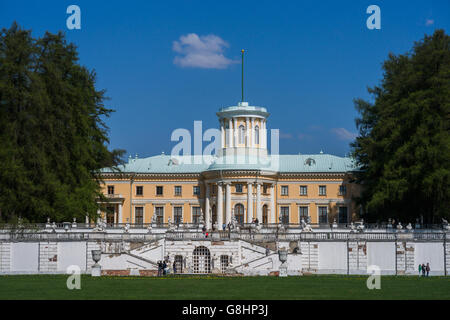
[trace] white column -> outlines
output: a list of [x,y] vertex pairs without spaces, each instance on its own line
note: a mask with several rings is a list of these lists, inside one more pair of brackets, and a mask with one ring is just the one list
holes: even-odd
[[98,217],[97,218],[97,222],[95,223],[99,224],[101,222],[102,218],[101,217],[101,213],[100,209],[97,209],[97,213]]
[[217,221],[219,230],[222,230],[223,218],[223,192],[222,183],[218,183],[217,186],[217,209],[216,207],[217,213]]
[[263,120],[261,122],[261,134],[260,141],[261,139],[262,148],[266,148],[266,139],[267,135],[266,130],[266,122],[267,121]]
[[257,198],[256,202],[257,218],[260,224],[261,222],[262,224],[262,218],[261,201],[261,184],[259,181],[257,184],[257,194],[256,198]]
[[254,130],[254,118],[252,118],[251,121],[251,134],[250,143],[250,147],[253,147],[254,145],[254,135],[255,137]]
[[225,121],[223,118],[220,123],[221,127],[221,148],[224,148],[225,146]]
[[239,143],[238,139],[238,135],[237,120],[238,119],[234,118],[233,133],[234,143],[233,141],[233,146],[237,147],[238,143]]
[[210,187],[208,183],[205,183],[205,221],[206,229],[210,229],[211,227],[210,223],[211,219],[210,204]]
[[228,136],[229,136],[228,147],[233,147],[233,135],[232,124],[232,120],[230,117],[229,122],[229,127],[228,131],[229,129]]
[[270,190],[270,223],[275,223],[276,220],[275,213],[276,215],[275,210],[275,184],[272,184]]
[[227,225],[230,221],[231,223],[231,186],[229,182],[227,183],[226,184],[226,195],[225,204],[226,220],[225,222]]
[[118,223],[123,223],[122,218],[122,204],[119,204],[118,207],[119,212],[118,213]]
[[252,184],[250,181],[247,185],[248,190],[247,195],[247,223],[251,223],[252,222],[253,214],[253,191]]
[[245,146],[248,147],[250,146],[250,132],[249,119],[247,116],[246,121],[246,133]]
[[268,135],[267,126],[267,122],[268,121],[264,120],[264,127],[265,131],[264,138],[265,143],[264,141],[264,147],[267,148],[267,139]]

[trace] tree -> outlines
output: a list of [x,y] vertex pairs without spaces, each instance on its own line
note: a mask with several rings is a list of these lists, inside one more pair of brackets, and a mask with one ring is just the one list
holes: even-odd
[[400,55],[390,54],[388,59],[383,64],[384,75],[381,84],[368,90],[374,98],[374,103],[358,99],[353,102],[360,115],[355,121],[360,134],[352,145],[353,154],[359,164],[361,169],[357,175],[358,182],[362,184],[363,190],[359,200],[365,210],[367,218],[371,221],[390,218],[396,218],[406,222],[414,222],[416,218],[423,217],[426,223],[438,222],[443,217],[449,217],[450,205],[450,37],[442,30],[438,30],[431,36],[425,36],[423,40],[415,43],[411,52]]
[[112,111],[104,106],[105,92],[95,89],[96,74],[79,65],[76,46],[67,43],[62,33],[52,34],[47,32],[42,38],[33,39],[30,31],[22,30],[15,22],[9,30],[3,29],[0,35],[0,205],[2,218],[8,220],[18,217],[35,222],[43,222],[48,217],[57,221],[70,221],[73,217],[84,220],[86,214],[95,220],[99,206],[97,202],[98,198],[105,199],[100,191],[100,170],[104,167],[116,168],[122,161],[123,150],[108,150],[107,127],[103,119],[109,116]]

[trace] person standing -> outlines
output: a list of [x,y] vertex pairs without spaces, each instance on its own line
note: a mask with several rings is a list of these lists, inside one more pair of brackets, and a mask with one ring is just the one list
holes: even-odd
[[173,273],[176,274],[177,272],[176,267],[176,263],[174,260],[173,265]]
[[430,270],[430,266],[429,263],[427,263],[426,268],[426,275],[428,278]]
[[167,266],[166,261],[163,261],[162,266],[162,272],[163,270],[162,274],[165,275],[166,275],[166,270]]
[[422,266],[420,263],[418,268],[419,272],[419,277],[420,277],[422,270]]
[[157,266],[158,264],[158,276],[161,276],[162,272],[162,266],[161,261],[158,261]]
[[426,269],[425,264],[422,264],[422,276],[425,276]]

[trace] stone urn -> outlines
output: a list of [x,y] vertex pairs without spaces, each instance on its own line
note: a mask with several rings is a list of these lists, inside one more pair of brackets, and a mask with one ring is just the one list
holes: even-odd
[[95,263],[92,267],[91,275],[94,277],[102,276],[101,275],[101,266],[97,263],[100,261],[101,257],[101,250],[92,250],[92,258]]
[[279,273],[279,277],[287,277],[287,258],[288,252],[285,250],[279,250],[278,253],[280,262],[281,262]]

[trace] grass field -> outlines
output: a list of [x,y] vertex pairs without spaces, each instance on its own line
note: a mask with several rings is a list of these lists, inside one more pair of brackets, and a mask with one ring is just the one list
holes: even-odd
[[66,286],[67,275],[15,275],[11,276],[0,276],[0,299],[134,299],[156,299],[165,300],[188,299],[215,300],[228,299],[267,299],[271,300],[310,299],[450,299],[450,277],[435,277],[423,278],[408,276],[382,276],[380,290],[368,290],[366,286],[367,277],[359,276],[310,276],[281,278],[275,277],[221,277],[191,276],[158,278],[154,277],[107,277],[93,278],[88,275],[81,276],[81,290],[68,290]]

